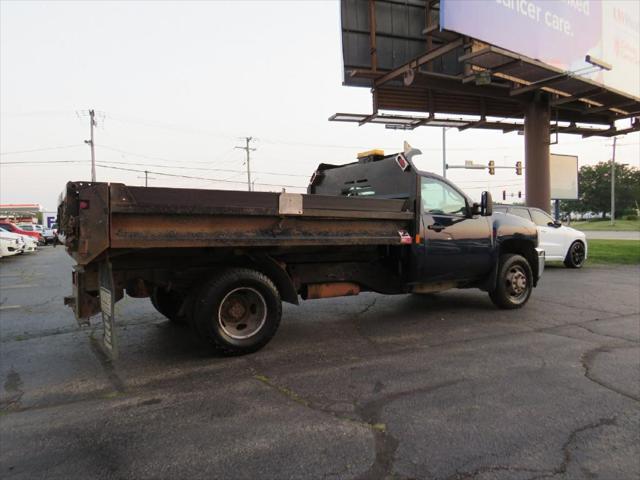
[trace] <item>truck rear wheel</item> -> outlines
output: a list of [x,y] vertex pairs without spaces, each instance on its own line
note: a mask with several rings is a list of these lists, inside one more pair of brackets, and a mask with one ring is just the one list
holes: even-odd
[[500,308],[507,309],[513,309],[520,308],[526,304],[532,292],[533,286],[533,276],[531,267],[528,262],[523,256],[515,254],[505,254],[500,257],[497,280],[495,288],[489,295],[493,303]]
[[260,272],[243,268],[234,268],[222,272],[203,286],[197,298],[193,314],[193,319],[197,332],[202,336],[219,352],[225,355],[240,355],[255,352],[267,344],[275,334],[279,326],[282,310],[279,292],[271,280]]
[[182,293],[174,290],[166,290],[165,288],[156,286],[153,290],[150,299],[152,304],[157,311],[174,323],[185,323],[185,318],[180,315],[180,310],[184,301],[184,297]]

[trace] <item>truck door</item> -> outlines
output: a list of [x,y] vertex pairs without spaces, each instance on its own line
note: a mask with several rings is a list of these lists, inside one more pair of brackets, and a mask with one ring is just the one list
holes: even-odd
[[420,178],[421,184],[421,250],[420,266],[418,270],[420,278],[416,281],[423,282],[472,280],[483,277],[489,273],[493,264],[492,249],[491,224],[490,217],[469,214],[470,206],[464,196],[452,186],[439,179],[425,176]]

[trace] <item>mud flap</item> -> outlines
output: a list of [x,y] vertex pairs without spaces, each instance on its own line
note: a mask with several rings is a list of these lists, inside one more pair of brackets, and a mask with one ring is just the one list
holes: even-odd
[[114,283],[111,263],[108,259],[100,263],[99,276],[99,293],[103,327],[103,341],[104,349],[111,359],[116,359],[118,356],[118,349],[115,326],[114,297]]

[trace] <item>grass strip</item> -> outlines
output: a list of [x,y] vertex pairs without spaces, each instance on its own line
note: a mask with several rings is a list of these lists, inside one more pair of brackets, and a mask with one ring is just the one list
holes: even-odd
[[588,255],[587,264],[640,264],[640,241],[634,240],[588,240]]

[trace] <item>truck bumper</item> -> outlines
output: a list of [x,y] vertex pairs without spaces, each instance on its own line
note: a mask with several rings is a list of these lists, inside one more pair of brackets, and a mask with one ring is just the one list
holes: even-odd
[[83,266],[75,265],[72,273],[73,295],[64,297],[64,304],[72,308],[79,326],[89,325],[89,320],[91,316],[100,313],[100,306],[98,292],[98,273],[95,267],[86,269]]
[[541,277],[543,273],[545,264],[545,252],[544,250],[540,248],[535,248],[538,261],[538,265],[536,283]]

